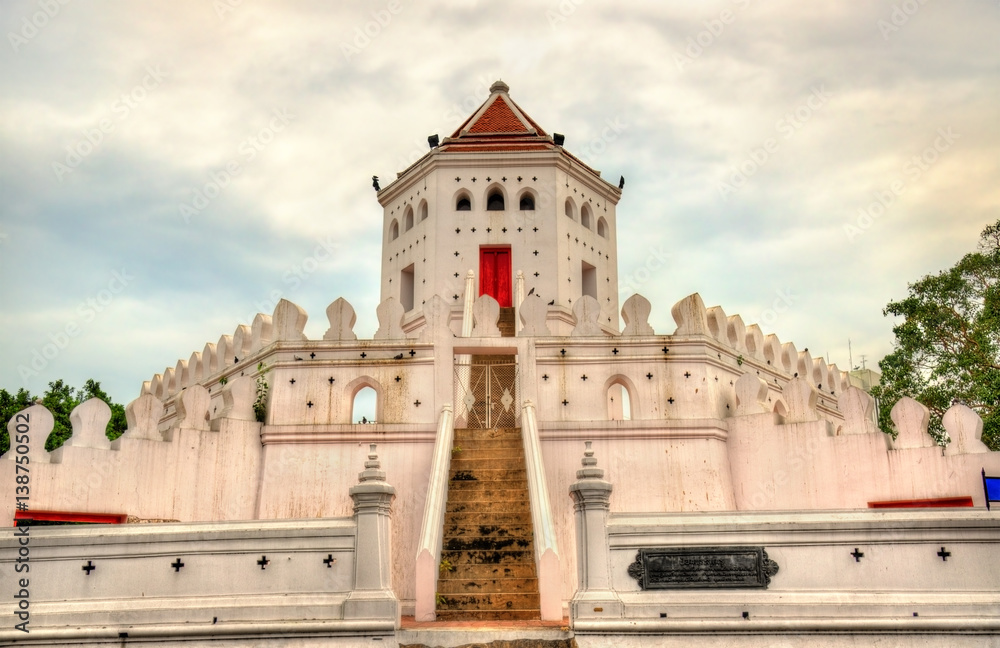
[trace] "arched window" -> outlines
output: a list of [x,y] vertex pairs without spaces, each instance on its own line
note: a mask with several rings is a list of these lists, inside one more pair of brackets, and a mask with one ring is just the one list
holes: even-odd
[[599,217],[597,225],[597,232],[599,236],[606,238],[608,237],[608,230],[607,223],[604,217]]
[[399,235],[399,224],[397,220],[393,219],[390,225],[389,232],[389,240],[391,241],[397,239]]
[[535,204],[534,197],[530,193],[526,193],[520,198],[519,205],[519,209],[523,211],[533,211],[535,208]]
[[607,398],[608,420],[631,420],[633,417],[633,408],[629,382],[624,376],[617,376],[612,378],[608,385],[607,392]]
[[576,220],[575,215],[575,211],[574,206],[571,200],[567,198],[565,205],[565,215],[571,219]]
[[377,392],[371,386],[364,386],[355,393],[352,404],[351,423],[357,424],[372,423],[377,423]]
[[421,222],[427,219],[428,215],[428,206],[426,201],[422,201],[419,208],[419,219]]
[[592,229],[592,221],[591,214],[589,206],[585,204],[581,211],[581,224],[588,229]]
[[405,212],[404,219],[404,231],[408,231],[413,228],[414,222],[414,218],[413,211],[411,207],[407,207]]
[[471,211],[471,202],[468,196],[462,193],[457,199],[456,204],[456,211]]
[[498,190],[494,190],[489,195],[487,199],[487,211],[501,211],[505,210],[505,203],[503,194]]

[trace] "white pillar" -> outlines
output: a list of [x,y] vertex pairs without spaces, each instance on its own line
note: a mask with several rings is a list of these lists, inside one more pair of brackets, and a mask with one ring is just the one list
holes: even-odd
[[475,284],[475,272],[471,269],[467,272],[465,284],[462,330],[462,337],[471,337],[473,329],[473,308],[476,297]]
[[391,520],[391,504],[395,496],[395,489],[386,482],[373,442],[365,466],[365,470],[358,475],[360,483],[350,489],[350,495],[354,501],[354,514],[356,522],[355,579],[353,590],[344,603],[344,619],[395,619],[395,627],[399,627],[400,614],[399,603],[392,589]]
[[514,325],[515,337],[520,328],[519,312],[520,306],[524,299],[524,275],[522,270],[518,270],[515,277],[514,294]]
[[623,613],[623,605],[617,593],[613,590],[610,569],[610,552],[606,529],[612,484],[603,479],[604,471],[597,467],[590,441],[588,441],[582,462],[583,468],[577,472],[578,480],[570,486],[570,494],[575,504],[578,573],[579,587],[570,604],[571,619],[584,618],[592,619],[609,618],[620,618]]

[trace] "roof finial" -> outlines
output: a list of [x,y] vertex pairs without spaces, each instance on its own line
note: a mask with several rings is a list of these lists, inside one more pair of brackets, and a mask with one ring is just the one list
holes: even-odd
[[490,88],[491,93],[501,92],[505,93],[509,93],[509,86],[501,80],[495,81]]

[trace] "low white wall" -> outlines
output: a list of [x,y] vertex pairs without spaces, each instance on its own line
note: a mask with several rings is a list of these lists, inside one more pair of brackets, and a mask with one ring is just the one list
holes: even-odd
[[[185,638],[189,640],[222,639],[239,635],[342,633],[386,635],[393,633],[396,617],[344,620],[344,602],[349,598],[355,583],[356,525],[354,519],[326,519],[178,524],[108,525],[53,527],[7,528],[0,531],[0,569],[5,575],[0,617],[8,620],[0,630],[0,642],[30,640],[52,645],[74,641],[118,640],[123,632],[131,639]],[[28,634],[13,628],[20,600],[28,600]],[[18,558],[24,559],[24,546],[28,547],[28,569],[15,573]],[[11,598],[23,588],[28,598]],[[24,588],[16,579],[27,579]],[[264,570],[259,563],[265,555]],[[82,567],[93,566],[89,573]]]
[[[583,609],[573,621],[574,632],[674,635],[769,634],[796,638],[802,633],[859,633],[872,638],[878,634],[915,632],[993,635],[1000,631],[1000,565],[995,561],[1000,544],[1000,520],[988,512],[956,509],[939,510],[667,514],[611,514],[607,528],[612,588],[621,602],[622,615],[600,609]],[[779,568],[767,589],[697,589],[643,590],[628,571],[641,548],[688,548],[709,546],[762,547]]]

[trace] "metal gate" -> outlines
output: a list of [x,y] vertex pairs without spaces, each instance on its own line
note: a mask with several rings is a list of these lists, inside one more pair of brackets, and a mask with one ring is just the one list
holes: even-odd
[[456,409],[455,418],[455,427],[483,429],[520,427],[520,407],[517,364],[513,363],[456,363],[455,368]]

